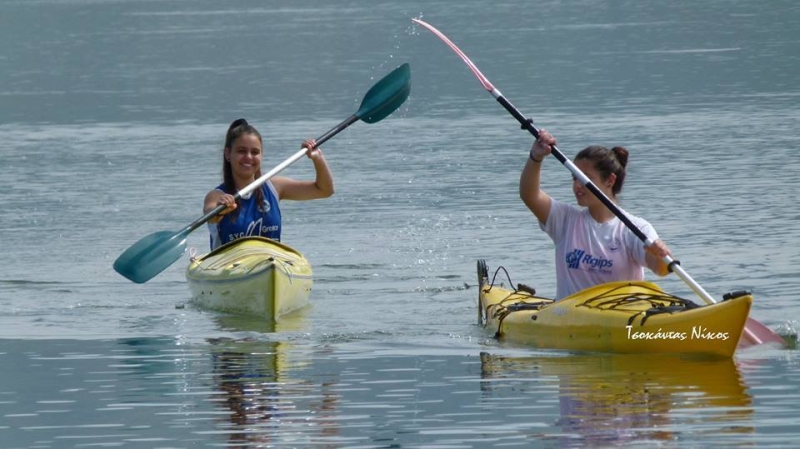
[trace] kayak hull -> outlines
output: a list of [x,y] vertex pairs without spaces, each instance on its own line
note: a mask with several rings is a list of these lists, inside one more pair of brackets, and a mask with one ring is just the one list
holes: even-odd
[[669,353],[724,357],[732,357],[742,334],[752,302],[752,295],[745,294],[711,305],[700,306],[691,301],[668,294],[652,282],[616,282],[595,286],[558,301],[538,296],[529,288],[510,289],[489,285],[485,263],[479,260],[479,323],[495,332],[498,339],[512,341],[536,348],[609,353]]
[[253,315],[277,321],[285,315],[308,305],[313,279],[312,267],[302,254],[290,246],[262,237],[246,237],[231,242],[193,260],[187,268],[186,276],[194,304],[202,308],[232,313]]

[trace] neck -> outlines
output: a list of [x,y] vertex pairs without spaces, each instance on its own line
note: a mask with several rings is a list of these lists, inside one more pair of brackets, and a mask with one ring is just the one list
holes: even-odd
[[255,177],[238,177],[234,174],[234,183],[237,190],[238,191],[240,191],[255,181]]

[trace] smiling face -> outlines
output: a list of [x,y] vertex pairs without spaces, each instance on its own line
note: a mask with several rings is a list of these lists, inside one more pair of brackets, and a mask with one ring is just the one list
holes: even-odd
[[[612,187],[616,178],[614,174],[610,174],[608,178],[604,179],[596,168],[593,162],[587,159],[578,159],[573,163],[607,196],[612,199],[616,197],[612,192]],[[602,202],[577,179],[573,176],[573,192],[576,198],[578,205],[584,207],[589,207],[593,205],[602,205]]]
[[233,174],[236,178],[243,179],[254,179],[260,168],[262,156],[262,142],[258,136],[250,133],[245,133],[233,140],[230,147],[225,148],[225,158],[230,163]]

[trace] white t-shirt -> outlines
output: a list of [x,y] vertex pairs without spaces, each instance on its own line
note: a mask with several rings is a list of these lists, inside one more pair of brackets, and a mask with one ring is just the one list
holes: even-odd
[[[546,223],[539,223],[540,227],[551,237],[555,244],[555,253],[557,284],[557,299],[561,299],[586,288],[603,283],[624,280],[644,280],[645,254],[645,244],[616,217],[606,223],[598,223],[591,216],[587,208],[573,206],[551,198],[551,209]],[[648,237],[654,241],[658,239],[658,235],[650,223],[641,218],[626,214],[631,221]]]

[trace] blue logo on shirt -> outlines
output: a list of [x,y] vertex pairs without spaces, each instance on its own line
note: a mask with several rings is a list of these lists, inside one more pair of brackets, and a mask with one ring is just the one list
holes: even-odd
[[571,252],[566,255],[566,261],[568,268],[575,269],[579,269],[580,260],[585,252],[582,250],[577,249]]
[[580,269],[581,264],[588,266],[588,270],[601,270],[611,268],[613,264],[612,260],[605,259],[594,257],[590,254],[586,254],[584,250],[576,249],[566,255],[566,259],[567,267],[571,269]]

